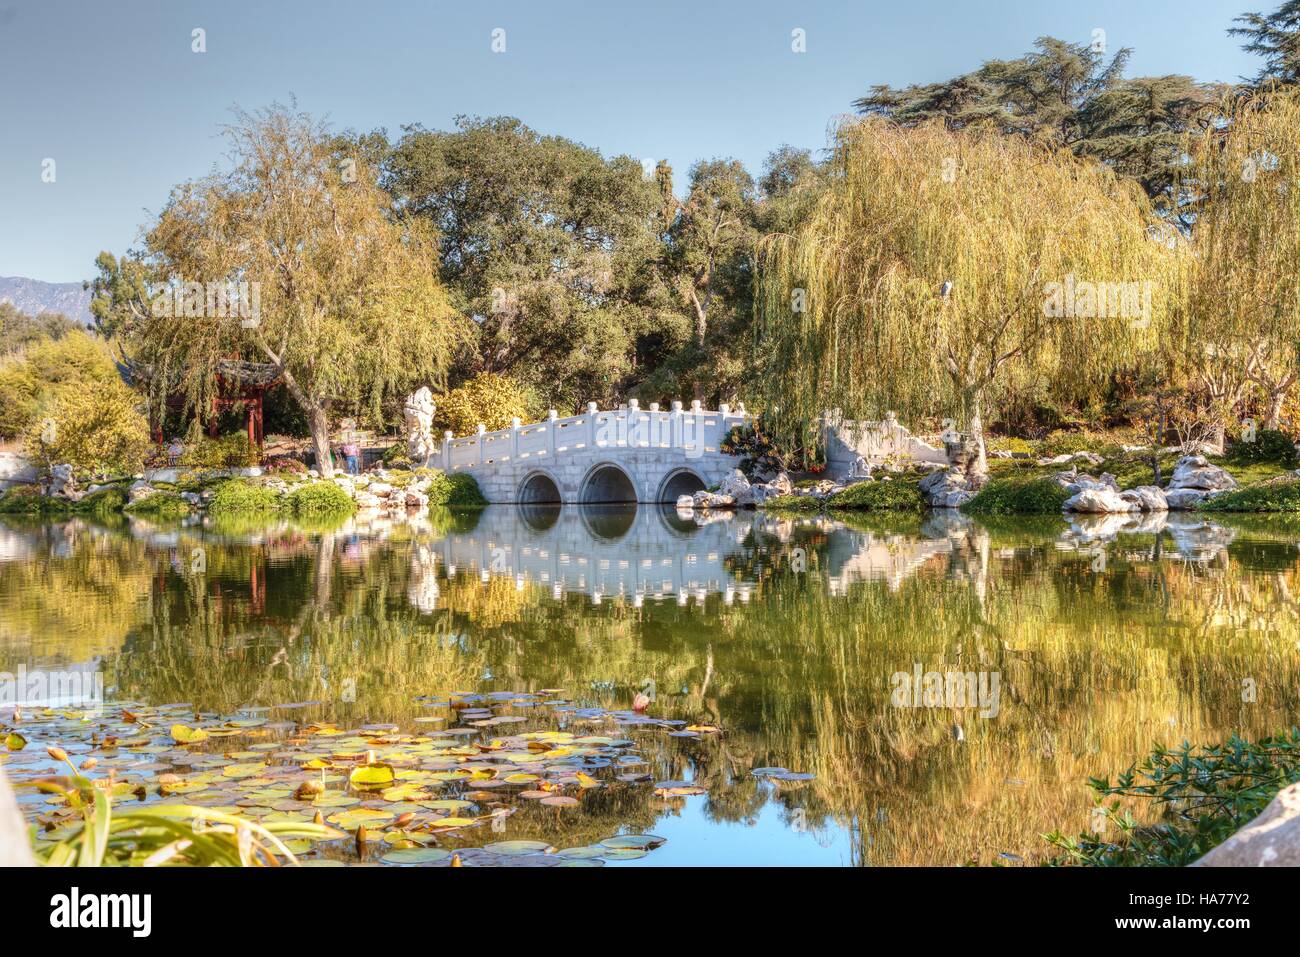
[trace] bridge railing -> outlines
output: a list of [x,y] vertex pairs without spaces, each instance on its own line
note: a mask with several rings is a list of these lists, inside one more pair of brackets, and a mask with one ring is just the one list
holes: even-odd
[[725,403],[717,410],[704,410],[698,400],[685,409],[681,402],[673,402],[669,410],[661,410],[657,402],[642,410],[635,399],[622,408],[602,411],[592,402],[583,414],[560,418],[554,409],[543,422],[524,425],[517,417],[508,428],[488,432],[482,424],[473,435],[456,437],[449,431],[444,434],[441,451],[432,456],[429,464],[448,472],[468,470],[498,463],[550,458],[582,450],[647,448],[682,449],[691,457],[717,452],[730,429],[745,424],[749,417],[741,403],[734,410]]

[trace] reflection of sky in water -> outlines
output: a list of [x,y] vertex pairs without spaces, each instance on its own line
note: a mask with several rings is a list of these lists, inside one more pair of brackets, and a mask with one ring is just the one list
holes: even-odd
[[[1279,517],[1206,519],[1192,514],[973,519],[956,512],[846,517],[679,513],[669,507],[493,507],[473,516],[359,517],[334,528],[298,528],[283,522],[224,527],[199,520],[176,525],[0,522],[0,668],[95,661],[130,694],[165,701],[203,700],[205,707],[329,699],[349,676],[356,677],[357,703],[339,707],[343,722],[408,720],[420,711],[413,698],[432,691],[564,688],[579,703],[622,710],[648,677],[660,683],[652,714],[723,726],[723,738],[637,740],[657,780],[697,780],[710,794],[615,808],[608,824],[653,832],[669,840],[642,860],[615,865],[941,863],[1044,852],[1039,833],[1087,826],[1086,777],[1121,770],[1159,741],[1220,740],[1234,729],[1263,732],[1295,721],[1299,528]],[[946,710],[918,712],[888,706],[889,676],[913,665],[1000,671],[1008,699],[995,721]],[[765,764],[812,772],[816,780],[782,792],[748,772]],[[1267,674],[1258,708],[1241,707],[1241,675]],[[204,576],[187,571],[196,547],[207,555]]]

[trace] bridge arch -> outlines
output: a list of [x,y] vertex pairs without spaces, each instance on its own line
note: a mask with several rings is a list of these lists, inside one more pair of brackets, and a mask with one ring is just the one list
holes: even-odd
[[683,495],[692,495],[696,492],[707,489],[707,484],[698,473],[688,467],[679,467],[668,472],[660,483],[656,497],[657,502],[675,504],[678,498]]
[[595,465],[588,471],[581,484],[579,499],[582,504],[634,504],[639,501],[635,483],[625,469],[613,462],[605,461]]
[[517,500],[520,504],[536,505],[541,504],[558,504],[562,502],[562,497],[559,484],[549,472],[539,469],[529,473],[519,485]]

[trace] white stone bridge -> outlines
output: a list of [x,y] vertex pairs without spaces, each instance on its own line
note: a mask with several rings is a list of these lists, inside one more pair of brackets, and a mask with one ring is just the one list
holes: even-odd
[[635,399],[617,410],[601,411],[591,402],[583,414],[561,418],[552,409],[544,422],[526,425],[516,418],[510,428],[489,432],[481,424],[476,434],[459,438],[446,431],[440,450],[435,448],[425,464],[448,472],[472,474],[490,503],[648,503],[675,502],[679,496],[717,485],[741,460],[719,450],[729,430],[749,420],[742,403],[734,410],[724,403],[716,412],[702,409],[698,400],[686,408],[674,401],[670,410],[661,410],[656,402],[642,410]]

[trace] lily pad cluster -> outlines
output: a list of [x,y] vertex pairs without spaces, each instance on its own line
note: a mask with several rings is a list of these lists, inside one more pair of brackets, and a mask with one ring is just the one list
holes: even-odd
[[644,789],[661,798],[682,798],[706,792],[691,781],[656,781],[630,735],[649,733],[688,738],[721,735],[719,728],[635,713],[577,706],[555,688],[539,692],[450,693],[417,699],[422,714],[407,723],[345,727],[311,715],[324,711],[316,701],[245,709],[233,717],[198,713],[187,703],[151,707],[129,702],[94,712],[46,707],[2,716],[0,762],[19,792],[22,809],[35,830],[38,851],[78,830],[87,813],[86,780],[117,807],[183,805],[198,812],[232,816],[262,825],[315,824],[316,837],[286,840],[279,856],[287,863],[458,866],[594,866],[638,859],[665,842],[655,835],[614,833],[594,842],[565,847],[561,836],[582,831],[581,817]]

